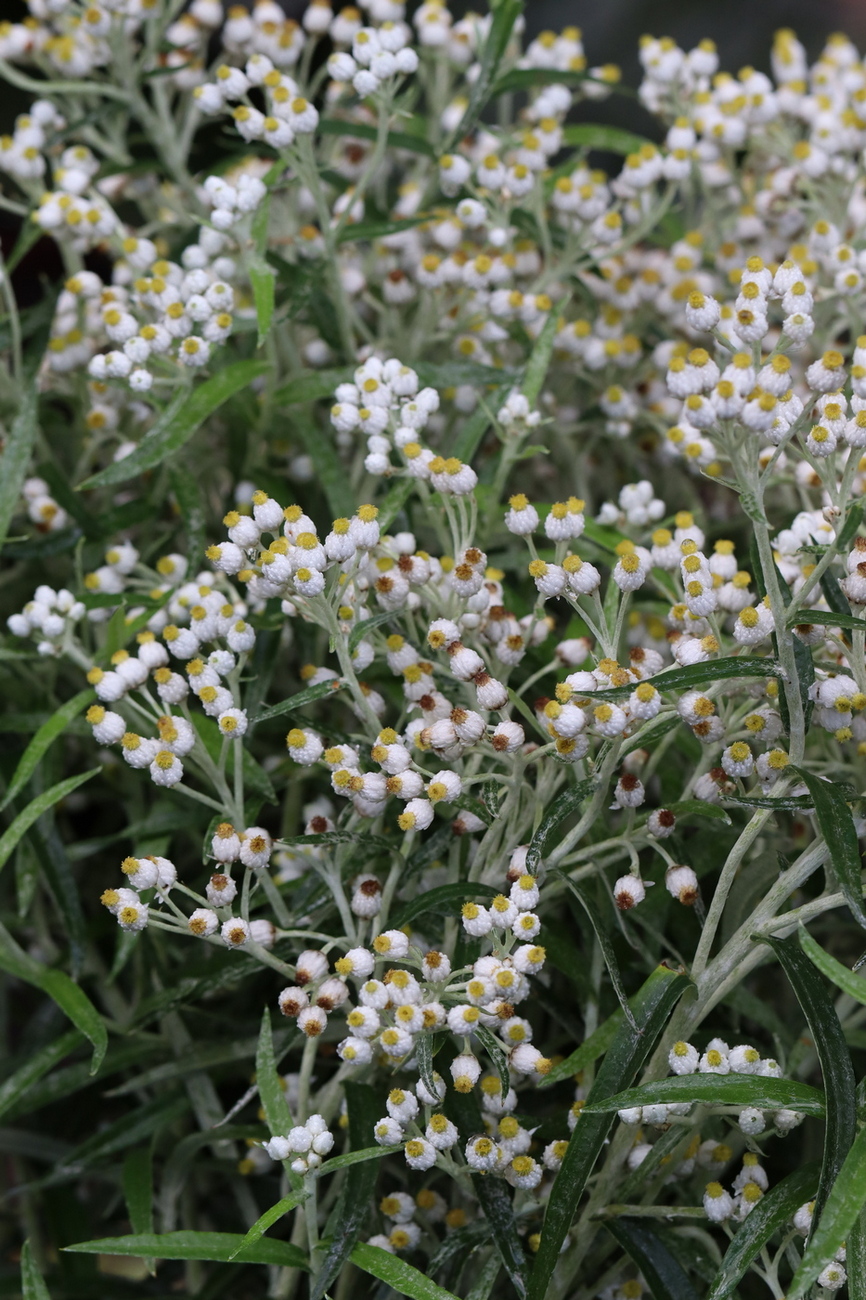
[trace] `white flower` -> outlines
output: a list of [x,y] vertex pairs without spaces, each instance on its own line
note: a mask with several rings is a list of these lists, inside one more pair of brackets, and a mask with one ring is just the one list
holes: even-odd
[[732,1216],[734,1209],[733,1200],[719,1182],[711,1182],[706,1186],[703,1198],[703,1206],[709,1220],[713,1223],[723,1223]]
[[646,891],[644,884],[638,876],[629,875],[621,877],[615,882],[613,892],[615,904],[620,911],[630,910],[639,904],[645,899]]

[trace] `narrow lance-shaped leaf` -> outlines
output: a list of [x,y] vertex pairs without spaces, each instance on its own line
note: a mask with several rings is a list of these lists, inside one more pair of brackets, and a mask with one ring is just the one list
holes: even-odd
[[516,21],[523,8],[522,0],[500,0],[492,9],[492,19],[479,60],[478,73],[472,84],[469,101],[462,117],[442,151],[447,153],[473,129],[488,99]]
[[401,1149],[399,1143],[391,1146],[377,1146],[354,1150],[326,1160],[319,1168],[318,1177],[324,1177],[340,1171],[344,1168],[380,1159]]
[[277,1072],[269,1008],[265,1008],[262,1017],[256,1057],[256,1080],[265,1117],[271,1136],[285,1135],[293,1125],[291,1113]]
[[[541,1241],[530,1279],[529,1300],[543,1300],[561,1248],[590,1175],[613,1123],[613,1114],[582,1114],[569,1142],[567,1152],[550,1194],[541,1235]],[[628,1084],[645,1061],[675,1004],[690,983],[685,975],[659,965],[641,988],[633,1003],[637,1032],[623,1020],[600,1068],[588,1098],[589,1103],[601,1101],[615,1094]]]
[[[742,658],[732,657],[710,660],[682,668],[672,669],[647,679],[658,691],[693,689],[721,680],[738,678],[779,676],[779,668],[771,658],[765,659],[752,656]],[[593,692],[592,699],[617,699],[630,695],[634,688],[634,683],[626,686],[615,687]]]
[[532,837],[527,852],[525,862],[527,873],[536,874],[547,847],[548,841],[560,823],[579,809],[584,800],[592,794],[595,787],[593,780],[585,780],[559,794],[549,811],[545,815]]
[[81,1032],[89,1039],[93,1046],[91,1073],[96,1073],[105,1055],[108,1039],[105,1023],[84,991],[64,972],[46,967],[23,951],[4,927],[0,924],[0,968],[40,989],[50,997]]
[[458,1300],[453,1293],[437,1285],[424,1274],[405,1261],[377,1246],[364,1243],[355,1246],[351,1253],[351,1262],[364,1271],[383,1282],[394,1291],[413,1300]]
[[77,1028],[69,1031],[53,1042],[35,1052],[31,1053],[23,1065],[5,1078],[0,1086],[0,1116],[13,1109],[24,1099],[28,1097],[34,1085],[47,1074],[81,1043],[83,1036]]
[[253,1246],[262,1238],[267,1230],[288,1213],[308,1198],[308,1193],[300,1192],[288,1195],[272,1206],[254,1223],[228,1258],[229,1263],[244,1251]]
[[[331,1221],[333,1240],[322,1263],[321,1268],[311,1287],[311,1300],[322,1300],[350,1255],[368,1215],[374,1196],[378,1172],[378,1162],[366,1160],[350,1167]],[[345,1088],[350,1140],[353,1150],[366,1150],[373,1135],[373,1128],[380,1114],[380,1105],[373,1089],[369,1085],[349,1083]]]
[[789,1108],[820,1117],[825,1113],[825,1098],[821,1091],[798,1081],[732,1073],[727,1075],[700,1074],[673,1076],[622,1091],[600,1099],[590,1098],[582,1112],[582,1118],[587,1114],[612,1112],[637,1106],[697,1102],[727,1106],[747,1106],[770,1110]]
[[633,1029],[637,1028],[624,986],[612,942],[600,910],[592,898],[564,873],[557,871],[553,873],[563,880],[572,893],[578,900],[589,918],[603,957],[616,996],[624,1015]]
[[309,704],[336,693],[345,688],[346,683],[341,679],[333,679],[304,689],[273,705],[262,708],[253,721],[260,722],[298,710]]
[[760,1200],[737,1230],[714,1277],[706,1300],[726,1300],[733,1293],[753,1261],[777,1231],[786,1231],[797,1209],[812,1197],[818,1184],[820,1168],[816,1163],[809,1163],[796,1170],[770,1189]]
[[76,716],[93,697],[92,689],[86,688],[60,706],[48,720],[38,729],[23,754],[13,775],[0,808],[6,807],[27,783],[44,755],[52,744],[66,728],[71,720]]
[[310,372],[305,372],[275,389],[271,396],[272,403],[277,406],[289,406],[309,401],[321,400],[328,397],[332,398],[337,387],[344,382],[351,382],[353,370],[347,367],[342,367]]
[[499,1077],[503,1098],[507,1096],[510,1085],[510,1074],[506,1054],[502,1043],[487,1026],[480,1024],[475,1029],[476,1036],[484,1048],[491,1062]]
[[419,893],[417,897],[404,904],[396,913],[393,923],[396,928],[400,928],[421,915],[431,912],[452,915],[455,905],[469,899],[480,897],[489,900],[497,896],[499,892],[494,887],[482,885],[476,882],[465,881],[437,887],[431,890]]
[[44,1281],[34,1258],[29,1239],[22,1246],[20,1263],[22,1300],[51,1300],[49,1291]]
[[428,1034],[422,1034],[417,1037],[415,1050],[419,1073],[422,1082],[432,1097],[437,1095],[436,1081],[434,1077],[432,1045],[432,1036]]
[[799,930],[799,940],[803,950],[816,967],[823,974],[844,993],[862,1004],[866,1004],[866,980],[844,965],[824,950],[812,937],[802,924]]
[[640,1218],[624,1217],[604,1221],[606,1228],[630,1257],[643,1276],[655,1300],[699,1300],[698,1294],[679,1260],[673,1255],[660,1234],[658,1226]]
[[647,138],[622,129],[598,123],[578,123],[566,125],[563,131],[564,144],[625,155],[639,152],[644,145],[651,143]]
[[794,768],[807,787],[812,798],[819,827],[829,850],[832,863],[850,911],[860,925],[866,928],[866,913],[863,902],[862,872],[858,839],[851,812],[842,791],[835,785],[802,768]]
[[539,1087],[544,1088],[572,1077],[579,1073],[590,1065],[609,1048],[623,1018],[622,1010],[617,1010],[606,1020],[572,1053],[553,1067],[546,1077],[539,1081]]
[[[124,1159],[122,1170],[122,1187],[133,1232],[137,1234],[153,1232],[153,1172],[152,1149],[149,1145],[130,1149]],[[151,1258],[147,1260],[148,1271],[153,1274],[156,1266]]]
[[301,441],[315,468],[316,479],[322,488],[333,516],[337,518],[351,516],[355,508],[355,501],[346,470],[331,439],[323,436],[318,426],[308,419],[299,418],[292,422],[293,431]]
[[827,1196],[819,1222],[811,1231],[802,1260],[787,1291],[787,1300],[800,1300],[810,1289],[820,1272],[833,1261],[866,1203],[866,1126],[859,1132]]
[[[376,127],[369,124],[347,120],[322,118],[318,123],[317,133],[365,139],[375,141],[378,133]],[[431,157],[435,156],[436,150],[424,137],[407,132],[388,132],[387,142],[389,149],[405,149]],[[354,227],[350,225],[345,232],[348,237],[352,239]]]
[[805,625],[814,625],[838,627],[848,630],[866,630],[866,619],[846,613],[811,609],[799,609],[787,626],[794,627]]
[[17,413],[7,437],[0,462],[0,550],[6,540],[11,520],[20,502],[22,486],[26,476],[36,438],[38,393],[35,375],[25,383],[20,398]]
[[856,1082],[850,1055],[843,1031],[825,983],[795,939],[764,938],[777,956],[793,988],[805,1017],[820,1062],[826,1097],[826,1118],[823,1157],[812,1228],[819,1223],[823,1207],[855,1138],[857,1127],[857,1116],[855,1094]]
[[240,360],[225,366],[179,401],[173,402],[144,437],[134,452],[108,466],[79,485],[80,489],[92,489],[117,484],[153,468],[178,451],[193,435],[204,421],[230,397],[248,386],[268,369],[266,361]]
[[188,465],[183,464],[179,457],[178,462],[171,465],[169,471],[169,482],[184,520],[187,540],[187,553],[190,565],[198,565],[203,558],[206,523],[206,515],[204,497],[198,477]]
[[561,304],[551,310],[529,358],[521,390],[532,408],[536,404],[549,367],[560,315]]
[[248,268],[256,313],[258,330],[257,341],[257,348],[261,347],[269,334],[274,313],[275,303],[275,288],[276,274],[262,256],[253,256],[250,260]]
[[[496,1252],[519,1296],[527,1295],[527,1269],[525,1257],[515,1221],[512,1200],[507,1184],[502,1180],[489,1177],[481,1172],[471,1174],[474,1192],[489,1224]],[[448,1094],[446,1105],[459,1127],[461,1139],[465,1141],[485,1131],[479,1104],[473,1093],[463,1094],[455,1091]]]
[[71,1253],[120,1255],[139,1258],[268,1264],[308,1270],[309,1266],[305,1255],[298,1247],[286,1242],[264,1238],[238,1252],[238,1244],[243,1241],[243,1234],[185,1231],[161,1234],[139,1234],[93,1240],[64,1247],[64,1251]]

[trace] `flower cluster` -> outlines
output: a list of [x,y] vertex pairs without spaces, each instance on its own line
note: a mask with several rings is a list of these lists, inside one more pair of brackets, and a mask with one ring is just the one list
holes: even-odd
[[[819,1107],[802,1086],[816,1071],[799,1024],[820,1006],[843,1054],[863,1036],[855,999],[826,997],[825,975],[850,994],[849,930],[825,919],[846,905],[862,921],[856,846],[866,756],[866,65],[846,38],[832,38],[811,67],[795,35],[778,33],[768,74],[726,74],[711,42],[642,41],[639,97],[656,121],[658,143],[574,120],[618,86],[612,66],[589,67],[579,31],[524,36],[517,4],[455,18],[443,0],[312,1],[298,23],[274,3],[30,3],[31,17],[0,26],[0,72],[39,96],[0,142],[1,206],[53,241],[64,264],[56,301],[19,316],[5,274],[4,477],[0,514],[9,557],[9,732],[40,728],[7,787],[37,801],[11,822],[10,853],[32,826],[46,897],[36,895],[29,847],[20,849],[17,920],[23,961],[51,961],[71,934],[76,978],[110,972],[94,996],[130,1035],[135,1077],[124,1090],[194,1071],[187,1093],[224,1176],[240,1136],[236,1205],[249,1228],[268,1205],[292,1203],[292,1241],[279,1256],[309,1264],[316,1294],[345,1290],[330,1272],[344,1241],[366,1240],[351,1256],[386,1283],[424,1268],[444,1293],[487,1295],[504,1261],[516,1292],[640,1300],[633,1266],[614,1255],[599,1223],[612,1214],[701,1220],[721,1243],[758,1204],[776,1177],[774,1138],[804,1127]],[[780,1296],[798,1266],[828,1292],[845,1285],[844,1228],[811,1236],[811,1203],[752,1269]],[[177,1203],[211,1230],[237,1231],[222,1202],[188,1183],[154,1129],[161,1224],[174,1232]],[[102,901],[86,961],[69,899],[76,862],[95,859],[85,897]],[[36,763],[76,746],[73,784],[43,780]],[[245,1093],[231,1076],[260,1021],[254,1079]],[[138,1076],[138,1046],[169,1045],[177,1061]],[[91,829],[61,862],[54,822]],[[616,175],[596,168],[592,150],[623,142]],[[271,1279],[289,1300],[301,1263]]]

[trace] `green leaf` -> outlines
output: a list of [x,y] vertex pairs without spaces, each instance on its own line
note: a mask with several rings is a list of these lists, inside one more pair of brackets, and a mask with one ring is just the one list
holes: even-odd
[[130,1148],[124,1160],[122,1171],[122,1185],[130,1222],[135,1234],[153,1233],[153,1182],[152,1151],[149,1146]]
[[815,625],[837,627],[853,630],[866,630],[866,619],[854,616],[848,613],[809,609],[799,609],[788,623],[788,627],[792,628],[804,625]]
[[500,0],[495,6],[491,3],[492,19],[478,62],[478,71],[472,86],[468,103],[461,119],[442,149],[442,154],[447,154],[453,150],[454,146],[472,131],[491,95],[501,62],[509,42],[515,24],[523,9],[522,0]]
[[336,1172],[343,1168],[379,1159],[402,1149],[401,1144],[391,1146],[374,1146],[348,1152],[325,1161],[318,1170],[318,1178]]
[[250,258],[248,266],[249,276],[252,288],[258,328],[257,349],[262,346],[270,332],[275,306],[275,290],[276,274],[272,267],[265,261],[264,257],[256,255]]
[[637,1267],[645,1280],[655,1300],[699,1300],[698,1294],[681,1264],[668,1248],[657,1225],[636,1217],[622,1217],[605,1221],[604,1225]]
[[776,954],[798,999],[820,1062],[826,1098],[826,1117],[822,1166],[811,1230],[819,1223],[823,1207],[855,1138],[857,1130],[856,1083],[850,1054],[841,1026],[826,985],[807,956],[794,938],[783,939],[763,938]]
[[411,218],[386,219],[357,222],[351,222],[342,229],[337,240],[338,244],[366,241],[370,242],[382,239],[389,235],[411,229],[430,220],[429,215],[425,213]]
[[610,980],[624,1015],[634,1031],[637,1027],[624,986],[612,942],[609,935],[607,926],[595,901],[563,872],[552,872],[565,883],[587,913],[603,956]]
[[0,839],[0,871],[22,837],[39,818],[57,803],[85,782],[101,772],[101,768],[96,768],[84,773],[68,778],[56,784],[32,800],[10,825]]
[[846,1240],[846,1270],[848,1274],[848,1284],[849,1300],[866,1300],[866,1210],[861,1209],[850,1228]]
[[[555,1179],[546,1210],[540,1244],[530,1279],[528,1300],[543,1300],[563,1243],[588,1180],[613,1124],[613,1114],[585,1113],[585,1107],[570,1139],[562,1166]],[[622,1022],[599,1070],[587,1100],[589,1104],[597,1104],[614,1095],[630,1082],[646,1060],[678,999],[691,984],[686,976],[665,966],[658,966],[632,1001],[637,1032],[626,1021]]]
[[263,1012],[256,1056],[256,1079],[260,1099],[271,1136],[286,1135],[293,1125],[293,1120],[277,1070],[269,1010],[266,1006]]
[[[276,803],[277,799],[271,780],[268,774],[242,742],[234,742],[229,749],[226,770],[230,776],[234,771],[235,763],[240,759],[247,789],[256,793],[269,802]],[[196,711],[192,716],[194,727],[205,748],[213,761],[218,762],[224,741],[216,720]]]
[[475,1035],[484,1048],[491,1063],[499,1076],[503,1099],[507,1096],[510,1086],[510,1073],[506,1053],[502,1043],[486,1025],[478,1024],[474,1031]]
[[447,916],[453,915],[455,905],[479,897],[489,900],[497,896],[500,892],[493,887],[480,884],[476,882],[465,881],[436,887],[421,893],[415,898],[404,904],[398,911],[392,923],[395,927],[400,928],[424,914],[431,912]]
[[828,953],[818,944],[801,924],[799,931],[799,940],[803,950],[817,968],[823,974],[845,994],[862,1004],[866,1004],[866,980],[844,965]]
[[539,1080],[538,1087],[544,1088],[573,1077],[595,1061],[609,1048],[623,1019],[622,1010],[617,1010],[600,1025],[579,1047],[551,1069],[548,1075]]
[[864,505],[860,502],[854,502],[848,509],[843,527],[838,535],[835,544],[837,550],[842,553],[848,549],[864,518]]
[[765,808],[780,812],[805,810],[813,808],[813,799],[809,796],[795,796],[791,795],[778,797],[762,796],[741,796],[729,794],[722,795],[725,802],[751,808]]
[[308,1199],[309,1194],[304,1192],[289,1194],[267,1210],[251,1227],[229,1257],[229,1262],[233,1261],[241,1252],[256,1244],[264,1235],[266,1231],[289,1212]]
[[29,1239],[22,1244],[20,1265],[22,1296],[23,1300],[51,1300],[50,1294],[33,1257]]
[[530,69],[514,69],[504,74],[494,85],[492,97],[514,91],[525,91],[541,85],[561,84],[569,86],[578,86],[588,80],[593,80],[584,72],[543,68],[532,68]]
[[[773,660],[754,657],[732,657],[706,661],[686,667],[669,670],[646,680],[659,691],[692,689],[730,678],[765,677],[780,676],[780,670]],[[592,700],[621,698],[630,694],[635,687],[630,685],[592,692]]]
[[384,1282],[394,1291],[413,1300],[459,1300],[453,1294],[430,1280],[426,1275],[403,1260],[377,1246],[363,1243],[355,1246],[350,1255],[351,1262],[364,1271]]
[[183,518],[187,536],[187,556],[191,567],[203,563],[206,522],[205,502],[199,478],[190,465],[177,462],[169,466],[169,479],[171,490],[175,497]]
[[105,1055],[108,1041],[105,1023],[83,990],[64,972],[46,967],[23,951],[4,927],[0,924],[0,968],[40,989],[50,997],[93,1045],[91,1075],[96,1073]]
[[434,386],[441,389],[463,385],[498,387],[515,383],[519,377],[519,372],[511,369],[487,366],[476,362],[461,360],[450,360],[442,363],[417,362],[414,368],[422,385]]
[[737,1231],[712,1282],[706,1300],[725,1300],[732,1295],[754,1260],[777,1231],[787,1231],[794,1214],[799,1207],[812,1199],[818,1183],[819,1169],[818,1164],[808,1163],[796,1170],[770,1189],[754,1207]]
[[205,420],[234,394],[247,387],[269,367],[266,361],[240,360],[221,368],[216,374],[170,404],[132,453],[79,484],[79,490],[111,486],[125,481],[157,466],[185,445]]
[[[376,141],[378,132],[374,126],[358,122],[324,118],[319,121],[317,131],[321,134],[359,138]],[[436,150],[424,137],[406,132],[388,132],[387,142],[389,149],[405,149],[432,157],[436,157]]]
[[0,550],[8,535],[9,525],[20,503],[22,486],[26,477],[36,439],[37,429],[38,391],[36,378],[32,375],[23,386],[16,414],[6,439],[0,464]]
[[[350,1167],[333,1216],[333,1238],[318,1275],[311,1287],[310,1300],[322,1300],[349,1257],[365,1223],[374,1200],[378,1169],[377,1161],[365,1160]],[[368,1084],[346,1083],[345,1088],[350,1140],[353,1150],[365,1152],[382,1108],[376,1093]]]
[[305,372],[275,389],[272,395],[272,402],[278,406],[290,406],[304,402],[320,400],[329,397],[333,398],[336,389],[341,383],[352,382],[353,368],[343,367]]
[[830,571],[824,571],[819,580],[821,589],[830,609],[847,618],[851,617],[850,610],[850,603],[842,591],[837,578]]
[[550,311],[540,334],[535,342],[527,363],[521,390],[532,408],[536,405],[549,367],[553,351],[554,341],[557,332],[561,308],[561,304]]
[[420,1079],[432,1097],[437,1095],[437,1090],[433,1067],[433,1036],[429,1034],[420,1034],[415,1041],[415,1053]]
[[452,449],[452,455],[465,462],[469,463],[480,445],[491,423],[491,416],[485,405],[481,403],[468,419],[464,423]]
[[648,722],[627,740],[623,744],[620,750],[620,758],[623,758],[635,750],[649,747],[655,744],[671,731],[681,725],[682,721],[677,714],[663,713]]
[[37,1081],[47,1074],[79,1045],[83,1035],[76,1029],[72,1029],[53,1042],[31,1054],[29,1058],[21,1067],[5,1078],[0,1086],[0,1116],[16,1107],[22,1099],[26,1098]]
[[286,1242],[264,1238],[238,1253],[237,1248],[243,1240],[243,1234],[211,1232],[179,1231],[163,1234],[136,1234],[112,1238],[99,1239],[63,1247],[64,1251],[70,1253],[118,1255],[140,1258],[267,1264],[309,1270],[306,1256],[298,1247]]
[[386,610],[378,613],[362,621],[351,628],[348,638],[348,647],[350,655],[353,655],[357,647],[364,638],[377,627],[395,618],[395,611]]
[[811,1230],[802,1260],[786,1292],[787,1300],[801,1300],[822,1270],[833,1261],[838,1250],[845,1242],[866,1201],[866,1126],[857,1136],[827,1197],[820,1220]]
[[323,435],[320,429],[307,420],[299,420],[294,427],[306,451],[310,456],[316,472],[316,478],[323,490],[330,510],[335,518],[352,516],[355,509],[355,500],[346,468],[341,462],[332,439]]
[[[154,1229],[153,1218],[153,1154],[151,1145],[130,1148],[124,1159],[121,1180],[131,1226],[135,1234],[152,1234]],[[149,1273],[155,1274],[155,1261],[150,1258],[146,1261]]]
[[673,812],[678,821],[690,816],[696,816],[723,821],[731,825],[731,819],[722,807],[700,800],[690,799],[675,802],[666,805],[667,810]]
[[[527,1274],[526,1261],[515,1221],[512,1200],[506,1183],[502,1180],[476,1172],[470,1174],[475,1195],[489,1224],[496,1252],[518,1295],[525,1296],[527,1287]],[[446,1098],[446,1109],[457,1122],[463,1140],[467,1140],[485,1131],[480,1105],[474,1093],[461,1094],[456,1092],[449,1092]]]
[[550,837],[562,821],[579,810],[580,806],[594,791],[594,782],[590,779],[579,782],[556,795],[552,808],[545,815],[532,837],[526,856],[525,864],[527,873],[535,875],[542,860]]
[[825,1112],[825,1097],[820,1090],[797,1081],[731,1073],[726,1075],[698,1074],[669,1077],[597,1099],[589,1098],[581,1114],[581,1121],[585,1114],[605,1113],[645,1105],[697,1102],[772,1110],[788,1108],[810,1115],[823,1116]]
[[473,1274],[476,1279],[471,1289],[466,1295],[465,1300],[488,1300],[498,1277],[501,1268],[501,1264],[496,1254],[492,1254],[477,1273],[473,1268]]
[[467,794],[461,794],[451,801],[450,806],[459,809],[465,810],[473,814],[486,825],[490,825],[494,819],[489,808],[482,800]]
[[844,793],[835,785],[802,768],[792,767],[805,783],[812,798],[820,831],[830,851],[831,862],[850,911],[860,925],[866,928],[866,910],[864,910],[861,860],[856,829]]
[[379,509],[378,521],[382,534],[386,532],[404,507],[416,485],[416,480],[407,477],[398,479],[393,483]]
[[345,689],[346,683],[340,678],[323,682],[311,687],[306,688],[278,703],[261,709],[254,719],[256,723],[266,721],[272,718],[296,711],[309,704]]
[[619,128],[596,123],[566,124],[563,131],[563,140],[566,145],[627,155],[639,152],[642,147],[653,142],[647,138]]
[[87,687],[58,708],[48,720],[40,726],[21,758],[11,780],[0,808],[5,808],[27,783],[44,755],[53,742],[65,729],[71,720],[94,698],[92,689]]

